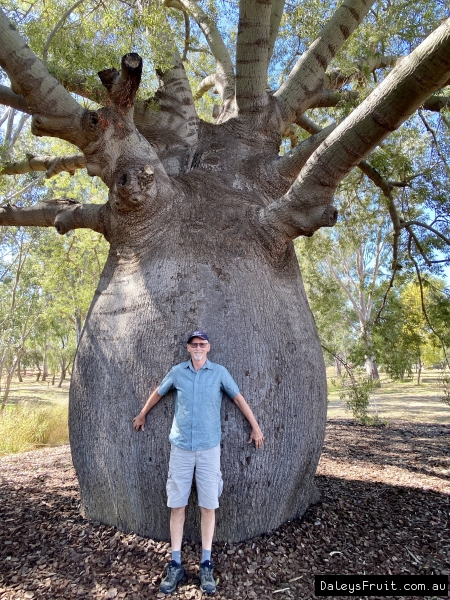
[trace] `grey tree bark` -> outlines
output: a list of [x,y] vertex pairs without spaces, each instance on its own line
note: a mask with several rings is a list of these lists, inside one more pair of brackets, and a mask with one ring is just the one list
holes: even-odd
[[[35,135],[54,135],[79,147],[89,174],[101,177],[110,190],[106,205],[82,205],[66,199],[25,209],[9,206],[0,209],[0,224],[55,226],[61,234],[80,226],[100,231],[110,243],[109,255],[82,333],[73,371],[70,395],[70,437],[74,463],[80,483],[84,514],[89,518],[155,538],[169,538],[165,492],[169,447],[167,439],[173,414],[172,399],[167,397],[150,412],[145,433],[135,433],[131,422],[152,390],[172,365],[186,358],[184,346],[189,331],[198,328],[208,331],[212,341],[211,359],[225,365],[235,378],[265,433],[266,443],[261,452],[248,445],[249,427],[233,404],[224,399],[222,449],[225,490],[217,518],[217,540],[240,540],[271,530],[287,520],[299,517],[317,497],[314,475],[323,444],[326,415],[326,379],[322,353],[291,241],[337,222],[332,198],[339,181],[450,77],[450,27],[447,21],[406,59],[346,121],[319,134],[281,159],[278,155],[282,134],[322,95],[326,66],[369,10],[371,1],[352,0],[340,7],[280,90],[273,95],[266,92],[267,69],[283,4],[241,0],[235,74],[218,32],[194,3],[184,0],[177,2],[201,24],[218,64],[215,76],[223,101],[216,125],[201,121],[196,114],[193,96],[179,56],[175,52],[172,70],[159,74],[160,87],[154,99],[160,110],[134,102],[143,63],[135,53],[124,56],[120,72],[110,68],[98,74],[109,95],[109,104],[95,111],[83,109],[50,74],[1,13],[0,18],[0,64],[9,74],[13,91],[0,96],[18,107],[23,97],[32,116]],[[198,512],[191,502],[187,517],[186,536],[199,537]],[[60,170],[72,168],[79,159],[73,156]],[[50,168],[44,161],[38,160],[39,168]]]

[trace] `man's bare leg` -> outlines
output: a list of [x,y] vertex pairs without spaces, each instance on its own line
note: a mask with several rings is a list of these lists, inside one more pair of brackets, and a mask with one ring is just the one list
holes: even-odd
[[160,583],[160,591],[166,594],[170,594],[174,592],[178,584],[186,574],[181,564],[181,548],[185,517],[185,507],[181,507],[179,508],[172,508],[170,516],[170,528],[172,552],[172,561],[168,564],[166,578]]
[[185,518],[185,507],[180,507],[178,508],[172,508],[170,516],[170,524],[171,546],[172,551],[180,551],[182,543],[184,526]]
[[201,513],[201,526],[202,548],[204,549],[211,550],[215,527],[215,509],[207,509],[203,507],[200,507]]
[[199,571],[200,583],[200,587],[201,591],[209,595],[214,593],[216,589],[216,585],[213,574],[213,565],[211,561],[211,550],[215,527],[215,509],[207,509],[200,506],[201,514],[201,524],[202,546],[202,557]]

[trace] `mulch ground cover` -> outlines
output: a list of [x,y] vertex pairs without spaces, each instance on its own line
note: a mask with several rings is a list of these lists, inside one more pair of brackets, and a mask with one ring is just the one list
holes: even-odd
[[[275,531],[241,543],[230,544],[216,543],[213,550],[218,589],[214,597],[219,600],[252,599],[264,600],[292,598],[306,600],[314,598],[314,574],[417,575],[448,575],[450,571],[450,425],[419,424],[396,422],[382,428],[367,428],[342,419],[328,422],[326,440],[317,476],[317,482],[322,494],[321,502],[311,507],[301,520],[288,522]],[[67,445],[0,458],[0,598],[4,600],[81,598],[94,599],[150,599],[163,597],[158,588],[169,554],[169,544],[119,532],[114,528],[86,521],[79,514],[79,492]],[[183,548],[184,562],[188,575],[171,598],[201,599],[197,578],[199,543],[186,543]]]

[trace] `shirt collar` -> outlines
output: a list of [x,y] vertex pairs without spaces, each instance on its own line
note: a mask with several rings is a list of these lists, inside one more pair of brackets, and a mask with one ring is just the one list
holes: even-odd
[[[192,362],[190,358],[189,360],[184,363],[184,368],[189,368],[191,371],[196,372],[192,364]],[[205,369],[211,369],[213,368],[211,363],[208,358],[206,361],[204,365],[198,370]]]

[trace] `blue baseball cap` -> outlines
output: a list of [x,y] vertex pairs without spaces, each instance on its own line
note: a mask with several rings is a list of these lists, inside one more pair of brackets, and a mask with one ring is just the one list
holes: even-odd
[[187,341],[188,344],[193,338],[197,337],[203,339],[209,343],[209,339],[207,335],[207,334],[202,331],[194,331],[189,337]]

